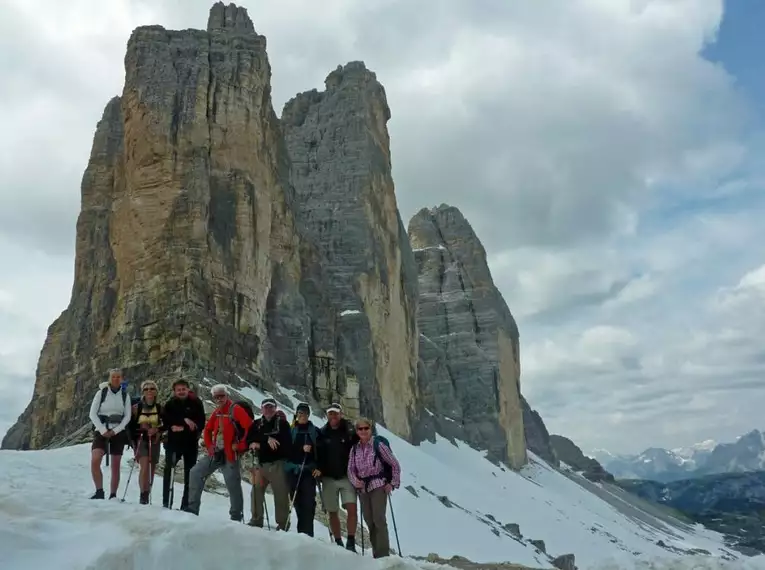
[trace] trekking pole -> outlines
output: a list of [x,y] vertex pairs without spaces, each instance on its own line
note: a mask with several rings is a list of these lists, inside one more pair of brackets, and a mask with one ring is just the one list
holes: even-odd
[[364,515],[363,504],[359,491],[357,489],[357,496],[359,500],[359,508],[361,531],[361,536],[362,556],[364,556],[365,552],[364,526],[364,518],[363,513]]
[[[129,486],[135,466],[137,462],[137,450],[134,454],[134,461],[131,467],[126,485],[121,502],[124,503],[125,499]],[[136,446],[136,450],[140,446],[140,442],[142,437],[142,433],[139,437],[138,443]]]
[[[170,476],[170,481],[169,494],[168,507],[171,511],[174,499],[174,491],[175,469],[175,454],[173,451],[170,455],[170,467],[171,471]],[[166,456],[166,461],[168,459]]]
[[399,556],[403,557],[401,550],[399,539],[396,522],[395,515],[392,503],[391,495],[388,495],[388,500],[390,508],[391,514],[394,530],[398,551]]
[[296,482],[295,489],[290,500],[289,509],[289,518],[285,526],[285,531],[289,531],[291,524],[291,516],[292,510],[302,477],[307,455],[304,455],[304,457],[300,467],[300,471]]
[[266,520],[268,530],[270,531],[271,529],[269,516],[267,504],[265,496],[265,489],[264,491],[264,496],[263,501],[264,509]]

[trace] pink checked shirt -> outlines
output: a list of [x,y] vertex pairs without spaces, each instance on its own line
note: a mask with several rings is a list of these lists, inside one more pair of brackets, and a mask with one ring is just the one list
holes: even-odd
[[[385,482],[383,478],[383,466],[376,460],[371,438],[367,444],[359,442],[352,448],[347,471],[349,480],[354,487],[360,486],[364,483],[363,478],[372,477],[368,482],[366,489],[362,488],[368,492],[384,486]],[[400,477],[401,471],[399,463],[388,446],[380,441],[379,448],[380,456],[392,467],[392,486],[397,489],[400,485]]]

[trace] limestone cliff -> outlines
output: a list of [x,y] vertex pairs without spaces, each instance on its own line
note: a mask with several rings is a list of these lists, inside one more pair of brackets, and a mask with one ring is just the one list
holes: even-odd
[[[539,434],[539,425],[520,392],[519,332],[516,323],[492,278],[483,246],[468,222],[456,208],[443,205],[433,209],[422,209],[410,220],[408,232],[419,269],[419,302],[418,313],[420,356],[424,370],[419,378],[425,406],[435,414],[439,431],[459,437],[461,431],[471,445],[488,450],[490,457],[518,468],[526,462],[526,441],[532,441],[554,461],[554,456],[544,444],[546,433]],[[524,415],[533,422],[524,422]]]
[[367,413],[406,439],[428,436],[412,427],[420,424],[416,334],[417,275],[408,240],[398,215],[391,176],[386,123],[389,113],[383,88],[361,64],[351,64],[329,75],[326,93],[304,93],[288,105],[284,116],[295,167],[291,169],[284,133],[271,104],[270,70],[265,38],[257,34],[245,9],[217,2],[210,11],[207,30],[171,31],[157,25],[136,28],[127,45],[124,92],[108,104],[96,131],[89,162],[81,186],[82,206],[77,225],[75,278],[70,305],[51,326],[40,357],[32,402],[3,441],[3,447],[36,448],[87,423],[87,408],[96,387],[110,367],[122,367],[132,387],[151,377],[165,387],[180,375],[197,381],[206,377],[236,385],[244,381],[272,390],[277,382],[320,404],[341,399],[351,415]]
[[[33,400],[4,440],[3,447],[37,447],[86,422],[88,400],[108,367],[123,366],[132,385],[150,377],[165,383],[180,375],[205,374],[225,381],[275,379],[295,384],[295,370],[279,368],[281,376],[273,379],[271,361],[286,351],[297,362],[306,346],[309,326],[299,290],[301,271],[300,243],[292,212],[289,165],[278,120],[270,101],[270,70],[264,37],[256,34],[245,10],[219,3],[212,8],[207,30],[170,31],[158,26],[138,27],[128,42],[125,63],[126,76],[123,94],[108,104],[96,131],[90,160],[81,184],[82,206],[77,225],[75,278],[70,305],[51,327],[40,357]],[[292,342],[273,347],[274,323],[270,313],[292,307]]]
[[306,236],[320,251],[327,274],[330,300],[340,312],[335,326],[336,347],[327,346],[327,338],[315,338],[313,342],[322,343],[325,358],[334,365],[338,384],[357,387],[362,407],[398,434],[419,439],[414,433],[416,420],[420,416],[417,377],[418,356],[416,311],[417,297],[417,273],[406,233],[398,212],[392,177],[389,138],[386,124],[390,116],[384,88],[362,62],[351,62],[327,75],[324,92],[314,90],[298,95],[286,104],[282,114],[282,122],[292,167],[291,181],[295,191],[296,217]]

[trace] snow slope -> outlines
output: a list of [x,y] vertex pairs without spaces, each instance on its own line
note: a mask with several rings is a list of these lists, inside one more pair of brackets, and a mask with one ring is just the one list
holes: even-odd
[[[520,474],[492,465],[480,453],[459,442],[456,446],[444,439],[414,447],[383,429],[403,467],[402,486],[392,499],[403,554],[424,556],[433,551],[445,559],[457,554],[479,562],[509,561],[537,568],[551,568],[550,559],[528,541],[543,539],[551,556],[574,552],[578,568],[765,568],[762,558],[726,562],[719,558],[681,556],[658,546],[657,541],[681,549],[702,548],[716,556],[730,556],[717,533],[662,521],[660,517],[638,509],[609,487],[591,484],[574,473],[560,473],[535,458]],[[351,554],[329,543],[327,529],[317,522],[315,538],[255,529],[228,520],[228,498],[209,493],[204,494],[200,517],[160,508],[161,480],[155,482],[152,507],[137,505],[137,473],[133,475],[126,503],[87,500],[93,489],[88,469],[89,448],[88,444],[55,450],[27,452],[0,451],[0,566],[5,570],[36,568],[69,570],[178,569],[245,567],[279,570],[322,568],[363,570],[367,568],[436,569],[435,565],[393,557],[381,562]],[[291,411],[296,402],[293,392],[285,390],[275,397]],[[248,387],[240,392],[258,405],[264,394]],[[524,538],[514,537],[507,523],[517,523]],[[124,464],[120,495],[126,484],[129,467]],[[183,488],[178,484],[175,495],[178,501]],[[315,416],[312,420],[320,426],[324,421]],[[244,483],[245,496],[249,497],[249,485]],[[393,535],[392,517],[388,522]]]
[[[578,567],[585,568],[601,563],[632,564],[636,557],[647,558],[673,556],[668,550],[657,545],[658,541],[680,550],[703,549],[719,557],[732,555],[723,545],[721,536],[705,529],[683,525],[673,526],[633,507],[614,495],[610,504],[585,488],[586,480],[572,473],[567,477],[531,454],[532,462],[519,473],[495,465],[485,459],[485,455],[460,442],[455,445],[440,437],[436,442],[414,446],[380,427],[380,432],[390,439],[392,447],[402,465],[402,489],[392,496],[403,553],[425,556],[433,551],[445,558],[457,554],[477,562],[508,561],[535,567],[550,567],[550,559],[529,543],[529,539],[544,540],[547,552],[554,557],[574,552]],[[282,388],[283,396],[270,393],[291,413],[298,401],[293,391]],[[267,395],[253,388],[238,389],[240,394],[257,404]],[[523,539],[519,539],[503,526],[510,522],[519,525]],[[321,417],[313,416],[311,421],[320,426],[325,422]],[[404,488],[411,487],[417,495]]]

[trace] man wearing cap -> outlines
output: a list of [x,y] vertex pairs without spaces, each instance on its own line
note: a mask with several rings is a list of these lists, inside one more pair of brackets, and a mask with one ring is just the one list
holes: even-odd
[[276,401],[269,397],[260,402],[262,417],[254,422],[247,434],[247,442],[249,449],[255,453],[257,461],[252,474],[251,508],[252,517],[248,525],[263,528],[264,509],[266,490],[270,483],[273,492],[277,530],[286,530],[290,515],[289,494],[285,471],[285,462],[286,454],[291,444],[291,435],[289,422],[283,412],[277,409]]
[[358,440],[352,423],[344,418],[341,404],[333,403],[326,410],[328,421],[320,430],[320,439],[322,452],[319,456],[318,467],[322,480],[322,501],[329,515],[330,529],[337,544],[343,546],[339,513],[341,503],[347,514],[347,539],[345,548],[355,553],[355,533],[357,526],[357,515],[356,492],[347,475],[349,457],[352,447]]
[[163,479],[163,505],[167,508],[173,508],[170,504],[170,484],[172,479],[171,472],[182,458],[184,466],[184,485],[183,494],[180,505],[180,510],[186,510],[188,506],[189,474],[191,469],[197,462],[199,440],[202,428],[205,424],[206,418],[203,404],[190,389],[189,383],[183,379],[178,379],[172,384],[173,394],[164,407],[162,424],[167,428],[167,439],[165,445],[165,463]]

